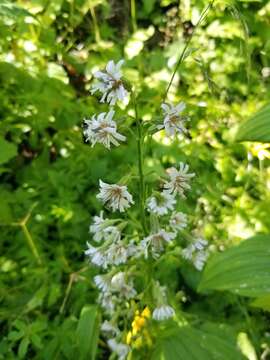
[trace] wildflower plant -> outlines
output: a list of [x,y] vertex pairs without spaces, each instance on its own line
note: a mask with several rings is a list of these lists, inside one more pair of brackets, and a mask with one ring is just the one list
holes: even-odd
[[[94,282],[99,292],[98,300],[103,314],[102,332],[107,341],[108,348],[121,360],[125,360],[138,344],[138,339],[144,338],[147,344],[151,344],[151,327],[157,328],[161,323],[178,318],[180,308],[174,296],[170,296],[170,287],[159,279],[157,270],[161,261],[172,255],[179,259],[179,263],[187,261],[192,262],[197,270],[201,271],[208,255],[207,242],[203,239],[188,241],[185,232],[188,222],[188,215],[178,210],[179,205],[188,196],[195,174],[186,162],[178,162],[172,167],[163,170],[163,176],[155,182],[150,181],[145,171],[145,148],[147,144],[147,138],[160,131],[164,131],[164,135],[177,141],[179,135],[184,136],[188,131],[186,125],[188,119],[186,105],[182,100],[175,104],[165,101],[175,73],[174,71],[163,101],[159,106],[160,121],[145,125],[139,115],[139,107],[136,89],[123,77],[122,68],[124,60],[116,61],[110,60],[103,70],[94,73],[94,82],[91,93],[98,97],[101,103],[107,103],[108,110],[84,120],[83,131],[86,141],[93,147],[102,145],[107,149],[113,151],[113,146],[129,145],[129,135],[120,133],[120,124],[117,120],[118,103],[125,101],[134,115],[130,117],[136,128],[136,134],[131,127],[129,132],[135,136],[137,144],[137,170],[135,174],[120,174],[118,183],[110,184],[103,179],[99,179],[99,191],[96,196],[103,208],[99,215],[94,216],[89,229],[92,238],[87,243],[85,254],[90,264],[98,268],[98,274],[94,278]],[[183,59],[185,48],[181,56],[182,60],[177,64],[176,70]],[[138,214],[139,218],[134,219],[134,214]],[[139,191],[131,193],[137,187]]]

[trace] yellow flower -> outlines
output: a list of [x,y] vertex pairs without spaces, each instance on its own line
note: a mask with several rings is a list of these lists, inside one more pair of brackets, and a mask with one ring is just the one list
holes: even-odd
[[[126,339],[126,343],[129,345],[131,344],[133,337],[134,337],[139,333],[140,333],[143,327],[145,326],[146,320],[150,318],[151,317],[151,313],[148,307],[145,307],[145,308],[141,313],[137,310],[136,310],[134,319],[132,322],[131,327],[132,325],[132,330],[127,333]],[[139,338],[137,338],[134,345],[138,346],[138,344],[140,344],[142,340],[140,336]],[[145,331],[142,332],[145,333]]]

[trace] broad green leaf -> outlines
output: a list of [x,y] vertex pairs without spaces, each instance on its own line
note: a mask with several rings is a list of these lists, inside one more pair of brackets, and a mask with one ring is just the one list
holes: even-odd
[[180,327],[171,331],[167,328],[163,337],[161,333],[160,339],[152,355],[151,360],[212,360],[216,359],[225,360],[236,360],[244,358],[237,347],[236,339],[236,335],[232,333],[232,331],[222,325],[206,324],[199,329],[189,326]]
[[12,158],[16,156],[17,152],[17,148],[14,144],[7,141],[4,138],[0,137],[0,164],[6,163],[7,162]]
[[204,270],[202,279],[199,285],[199,291],[201,292],[209,290],[227,290],[240,295],[255,297],[270,294],[270,235],[259,235],[246,240],[239,245],[231,248],[210,258]]
[[248,120],[239,126],[236,136],[236,141],[247,141],[266,142],[270,142],[270,103],[268,105],[255,114]]
[[97,348],[97,344],[99,331],[99,315],[97,310],[97,306],[93,305],[85,305],[81,311],[79,322],[77,328],[77,342],[78,348],[80,355],[80,359],[90,359],[94,360]]

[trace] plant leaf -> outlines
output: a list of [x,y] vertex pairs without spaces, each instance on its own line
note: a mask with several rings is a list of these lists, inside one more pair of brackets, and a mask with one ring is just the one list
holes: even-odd
[[235,139],[238,141],[247,141],[266,142],[270,142],[270,103],[268,105],[255,114],[248,120],[239,126]]
[[201,292],[207,290],[227,290],[240,295],[255,297],[262,296],[270,293],[270,235],[258,235],[242,242],[240,245],[230,248],[222,253],[216,254],[208,261],[204,271],[202,277],[198,290]]
[[80,359],[90,359],[94,360],[96,355],[98,338],[99,330],[99,316],[96,305],[85,305],[81,311],[79,322],[77,327],[78,347],[80,355]]
[[212,324],[205,324],[199,329],[189,326],[178,327],[178,328],[171,331],[167,328],[164,332],[165,336],[161,337],[160,341],[157,345],[155,350],[150,360],[210,360],[219,359],[234,360],[243,359],[242,355],[237,347],[236,336],[231,330],[221,324],[220,325]]

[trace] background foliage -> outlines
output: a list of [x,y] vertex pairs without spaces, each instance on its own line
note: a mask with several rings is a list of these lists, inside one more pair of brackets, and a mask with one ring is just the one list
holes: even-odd
[[[91,279],[96,270],[87,266],[83,255],[90,219],[100,208],[95,196],[99,177],[109,182],[118,181],[118,175],[129,171],[135,162],[135,144],[130,143],[105,154],[102,147],[91,148],[82,142],[81,120],[97,111],[97,100],[89,95],[92,72],[101,67],[110,59],[126,58],[125,76],[140,89],[140,114],[146,122],[151,120],[151,115],[161,100],[178,56],[207,1],[146,0],[136,1],[136,12],[132,11],[128,0],[106,0],[1,0],[0,7],[0,176],[1,269],[0,288],[1,359],[38,359],[109,358],[109,351],[97,331],[100,318],[95,302],[97,294]],[[256,234],[268,234],[270,227],[270,199],[269,144],[239,143],[234,140],[269,141],[269,106],[257,115],[263,124],[258,137],[254,136],[254,121],[248,128],[244,124],[235,138],[236,127],[256,113],[269,102],[270,56],[270,5],[267,1],[216,2],[206,20],[196,33],[191,43],[187,57],[178,72],[171,92],[187,102],[191,118],[189,139],[169,145],[161,135],[153,137],[146,164],[150,170],[160,171],[159,159],[164,166],[186,159],[197,174],[191,194],[183,209],[189,214],[192,226],[212,243],[213,252],[220,252]],[[247,240],[260,242],[243,243],[238,247],[213,256],[207,265],[198,290],[201,275],[188,264],[171,263],[160,268],[162,276],[172,283],[189,324],[179,330],[171,329],[173,335],[165,337],[166,329],[157,338],[156,346],[151,352],[153,360],[163,356],[167,359],[235,359],[243,357],[233,344],[237,338],[243,353],[250,359],[268,359],[270,344],[268,320],[270,304],[269,261],[269,236]],[[236,263],[231,256],[240,256]]]

